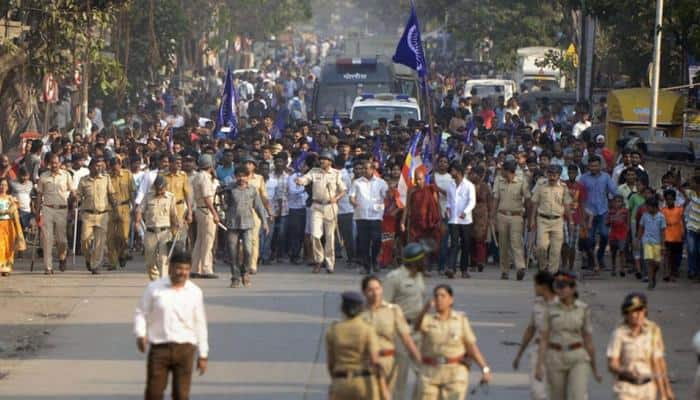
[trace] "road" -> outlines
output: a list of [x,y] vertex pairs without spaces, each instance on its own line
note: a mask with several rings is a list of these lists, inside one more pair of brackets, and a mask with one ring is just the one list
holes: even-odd
[[[147,282],[139,260],[133,260],[125,270],[93,276],[78,268],[49,277],[37,273],[29,274],[24,263],[12,277],[0,279],[0,372],[7,375],[0,379],[0,399],[27,400],[119,400],[140,398],[144,387],[145,357],[136,350],[132,329],[133,312]],[[205,292],[211,349],[209,371],[203,376],[195,376],[192,399],[300,400],[305,399],[325,399],[328,382],[324,361],[323,336],[328,324],[339,318],[339,292],[359,288],[360,274],[341,265],[335,275],[311,275],[307,267],[276,264],[262,267],[261,273],[253,277],[253,288],[229,289],[225,266],[217,266],[222,278],[215,280],[196,280]],[[469,398],[527,399],[527,363],[525,359],[520,371],[512,371],[511,362],[529,315],[532,297],[531,282],[499,281],[497,268],[491,266],[470,280],[454,280],[456,309],[466,311],[472,321],[479,344],[495,374],[487,397],[483,392]],[[663,325],[669,364],[678,398],[686,398],[695,361],[690,346],[691,334],[700,327],[700,306],[696,300],[700,285],[682,282],[662,285],[650,295],[650,317]],[[613,325],[619,320],[619,303],[626,292],[642,288],[635,280],[586,280],[581,291],[582,299],[593,306],[597,358],[606,379],[602,385],[590,383],[591,399],[611,399],[610,376],[604,370],[604,349]],[[432,278],[427,281],[430,287],[447,279]],[[471,381],[475,382],[479,375],[473,373]]]

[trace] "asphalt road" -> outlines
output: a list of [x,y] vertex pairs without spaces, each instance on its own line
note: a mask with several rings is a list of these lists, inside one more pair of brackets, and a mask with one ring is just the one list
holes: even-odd
[[[3,315],[0,319],[0,330],[5,332],[4,352],[0,348],[0,370],[8,375],[0,381],[0,399],[27,400],[120,400],[142,398],[145,375],[145,357],[137,351],[132,330],[133,312],[147,282],[138,260],[133,260],[125,270],[92,276],[79,268],[51,277],[19,271],[8,279],[0,280]],[[253,277],[253,288],[229,289],[226,267],[218,266],[219,280],[195,280],[205,293],[211,351],[208,373],[193,379],[192,399],[298,400],[326,398],[328,380],[324,360],[323,335],[328,324],[339,318],[339,292],[359,288],[360,274],[340,265],[335,275],[312,275],[307,267],[284,265],[263,266],[260,273]],[[532,293],[529,274],[524,282],[498,280],[497,268],[492,266],[482,273],[475,273],[471,280],[451,280],[456,292],[456,309],[465,311],[471,319],[481,349],[495,373],[488,394],[482,392],[468,398],[528,399],[526,359],[522,362],[520,371],[513,371],[511,363],[523,330],[529,318]],[[667,342],[669,362],[679,398],[686,398],[695,362],[689,343],[692,333],[700,327],[700,307],[696,302],[699,285],[681,282],[659,287],[652,295],[652,318],[661,322]],[[619,319],[619,302],[626,291],[642,287],[632,280],[607,280],[587,281],[581,290],[582,298],[594,307],[598,361],[605,378],[603,385],[590,382],[590,399],[611,399],[610,378],[604,367],[604,350],[611,328]],[[29,349],[18,348],[12,341],[32,343]],[[427,283],[431,287],[445,278],[430,278]],[[472,373],[472,385],[479,375]],[[7,332],[15,332],[13,339]]]

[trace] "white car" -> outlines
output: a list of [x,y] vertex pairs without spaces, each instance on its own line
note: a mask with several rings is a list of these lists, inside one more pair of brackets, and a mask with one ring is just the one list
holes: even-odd
[[377,125],[380,118],[384,118],[388,121],[394,120],[396,115],[400,115],[402,125],[406,125],[410,118],[417,121],[421,120],[421,113],[420,108],[416,99],[406,95],[383,93],[381,94],[363,94],[355,99],[351,109],[350,117],[352,121],[362,121],[367,124],[372,125]]
[[508,101],[513,96],[516,91],[516,85],[513,80],[497,79],[471,79],[466,81],[464,88],[465,96],[469,96],[481,98],[496,98],[503,95],[505,101]]

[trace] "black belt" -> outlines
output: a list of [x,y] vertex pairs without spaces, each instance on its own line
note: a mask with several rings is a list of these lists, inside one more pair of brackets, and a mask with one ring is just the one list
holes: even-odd
[[330,201],[324,202],[317,200],[313,200],[314,205],[315,204],[322,205],[331,205],[332,203]]
[[162,232],[170,229],[170,227],[147,227],[146,230],[151,233],[160,233]]
[[69,207],[66,205],[51,205],[45,204],[43,205],[49,208],[56,209],[66,209]]
[[344,378],[363,377],[372,376],[372,373],[368,370],[360,370],[358,371],[337,371],[333,372],[333,378]]
[[97,210],[82,210],[86,213],[91,214],[103,214],[109,211],[105,210],[101,211]]
[[635,385],[644,385],[652,381],[651,377],[647,377],[635,379],[629,376],[627,376],[623,374],[618,376],[618,380],[629,383]]
[[120,201],[119,206],[125,205],[129,205],[130,204],[130,200],[126,200],[121,202]]
[[562,216],[551,215],[547,215],[539,213],[538,216],[545,219],[552,220],[560,219],[561,217]]
[[183,204],[185,201],[184,200],[180,200],[175,203],[178,205]]

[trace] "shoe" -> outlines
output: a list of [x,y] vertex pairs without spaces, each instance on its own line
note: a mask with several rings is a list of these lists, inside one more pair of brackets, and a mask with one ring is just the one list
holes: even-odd
[[649,290],[653,290],[655,288],[656,284],[656,280],[654,279],[649,279],[648,284],[648,286],[647,286]]
[[623,270],[622,269],[619,273],[620,277],[624,277],[626,276],[626,272]]
[[87,271],[91,271],[92,269],[91,270],[91,265],[90,263],[86,261],[86,263],[85,263]]
[[66,259],[62,259],[64,260],[59,260],[59,269],[61,272],[65,272],[66,270]]
[[125,257],[120,257],[118,261],[119,263],[120,268],[124,269],[126,265],[127,261],[127,258]]
[[239,279],[232,279],[229,287],[232,288],[240,288],[241,286],[241,280]]
[[248,274],[244,274],[242,281],[244,287],[249,287],[252,285],[250,275]]
[[508,273],[504,272],[503,272],[500,279],[503,280],[509,280],[509,278]]
[[332,274],[334,273],[334,269],[330,268],[327,268],[326,266],[326,270],[327,274]]
[[48,269],[44,271],[44,274],[47,275],[54,275],[54,273],[53,269]]
[[96,275],[100,274],[99,270],[96,268],[95,269],[91,269],[91,271],[90,271],[92,275]]
[[201,278],[206,279],[218,279],[218,275],[211,273],[201,274]]
[[523,279],[525,275],[525,269],[519,269],[516,276],[518,281],[524,280]]
[[318,274],[321,270],[321,264],[314,264],[314,266],[312,272],[314,274]]
[[456,274],[455,275],[455,271],[451,269],[449,269],[445,271],[445,274],[448,279],[454,279]]
[[669,282],[671,279],[671,277],[670,276],[666,276],[661,279],[665,282]]
[[478,264],[477,267],[477,271],[479,272],[483,272],[484,268],[484,265],[482,264]]
[[197,272],[190,272],[189,278],[192,279],[197,279],[201,277],[201,274]]
[[635,272],[635,275],[636,279],[640,280],[642,279],[642,275],[641,272]]
[[649,279],[648,277],[644,277],[642,280],[643,283],[647,283],[651,281]]
[[471,278],[470,274],[466,271],[464,271],[461,273],[461,277],[465,279],[469,279]]

